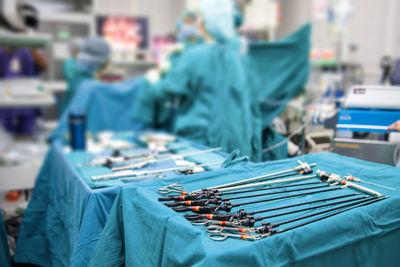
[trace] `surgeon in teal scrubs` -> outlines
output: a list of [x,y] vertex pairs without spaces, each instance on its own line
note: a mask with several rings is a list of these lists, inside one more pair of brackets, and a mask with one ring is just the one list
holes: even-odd
[[[187,10],[183,12],[176,23],[175,29],[176,31],[176,39],[181,45],[172,46],[176,49],[171,51],[166,60],[162,62],[158,68],[150,71],[146,77],[148,82],[152,83],[156,83],[160,81],[160,79],[165,79],[170,69],[174,67],[181,58],[184,53],[197,46],[202,44],[204,40],[199,28],[199,16],[197,12]],[[148,83],[147,85],[145,80],[139,88],[138,100],[135,104],[147,106],[143,109],[149,112],[145,115],[141,114],[139,121],[145,122],[148,127],[155,129],[161,129],[167,131],[172,131],[174,117],[177,109],[181,101],[179,96],[167,99],[157,101],[151,97],[151,90],[147,90]],[[139,111],[141,108],[137,108]]]
[[79,38],[72,39],[69,45],[71,56],[71,57],[66,60],[65,61],[63,65],[63,73],[64,77],[67,81],[72,79],[72,77],[74,70],[76,67],[76,59],[78,55],[80,46],[82,45],[83,41],[83,40]]
[[163,101],[179,96],[182,100],[175,114],[172,131],[176,134],[213,147],[222,146],[226,152],[231,152],[238,147],[243,154],[258,157],[259,151],[254,151],[262,148],[258,137],[253,131],[253,122],[252,118],[249,92],[246,87],[246,71],[241,61],[240,45],[234,24],[234,12],[232,0],[205,0],[200,3],[201,22],[199,28],[204,38],[204,44],[196,46],[185,52],[176,64],[172,66],[165,78],[148,88],[149,92],[149,98],[145,99],[146,103],[135,103],[135,119],[140,120],[152,119],[151,116],[146,118],[146,114],[152,114],[152,102]]
[[110,54],[110,48],[108,44],[101,38],[97,37],[91,37],[86,40],[82,45],[78,54],[75,68],[70,69],[67,76],[67,81],[68,87],[63,97],[60,108],[60,115],[66,109],[71,100],[74,96],[79,88],[80,85],[83,81],[91,79],[96,79],[104,68],[106,67]]

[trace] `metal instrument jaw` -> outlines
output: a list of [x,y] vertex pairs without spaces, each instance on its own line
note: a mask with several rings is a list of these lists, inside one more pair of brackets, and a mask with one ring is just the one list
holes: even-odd
[[185,193],[187,192],[183,191],[184,187],[178,183],[174,183],[158,189],[157,192],[161,194],[165,194],[176,193],[187,194]]
[[262,239],[267,237],[271,235],[270,233],[260,234],[255,233],[256,229],[257,228],[236,228],[224,227],[211,225],[207,227],[206,231],[210,233],[209,238],[215,241],[223,241],[229,238],[241,239],[250,241],[254,241]]

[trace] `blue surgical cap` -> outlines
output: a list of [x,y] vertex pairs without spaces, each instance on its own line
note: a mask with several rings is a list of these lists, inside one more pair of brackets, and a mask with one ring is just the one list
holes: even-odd
[[230,0],[203,0],[200,4],[199,8],[204,20],[205,26],[209,34],[217,41],[222,43],[227,41],[236,37],[236,33],[233,19],[234,15],[233,2]]
[[185,23],[185,19],[189,17],[190,18],[195,21],[197,20],[197,13],[196,13],[192,11],[184,11],[182,15],[180,17],[176,24],[177,38],[179,41],[184,43],[191,39],[192,38],[201,39],[202,36],[201,36],[200,32],[199,32],[196,24],[191,24]]
[[102,38],[96,37],[90,37],[83,43],[80,49],[77,59],[77,64],[82,68],[90,72],[94,72],[101,68],[110,56],[110,48],[108,44]]
[[185,18],[189,17],[190,18],[196,21],[197,20],[197,16],[196,12],[190,11],[186,10],[188,11],[184,11],[177,21],[175,25],[176,32],[177,31],[179,31],[184,23]]

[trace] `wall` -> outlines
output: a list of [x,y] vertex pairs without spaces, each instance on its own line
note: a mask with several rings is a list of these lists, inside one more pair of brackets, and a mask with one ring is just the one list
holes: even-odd
[[[359,49],[357,56],[357,60],[363,65],[365,74],[365,83],[373,84],[378,81],[380,73],[379,63],[382,56],[386,54],[396,57],[400,57],[400,31],[396,30],[400,22],[399,14],[400,12],[400,4],[398,0],[354,0],[355,12],[348,26],[347,42],[357,44]],[[279,38],[288,35],[303,24],[312,19],[312,0],[280,0],[282,7],[282,21],[277,30],[277,37]],[[313,32],[312,41],[313,47],[321,49],[332,47],[333,43],[333,39],[328,36],[329,28],[326,23],[319,23],[313,22]]]

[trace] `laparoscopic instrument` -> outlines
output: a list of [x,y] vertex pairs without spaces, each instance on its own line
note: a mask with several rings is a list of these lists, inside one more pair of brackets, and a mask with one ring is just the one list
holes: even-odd
[[[324,184],[318,186],[299,188],[289,190],[270,192],[269,193],[255,194],[241,196],[233,197],[229,197],[221,198],[222,195],[230,194],[228,193],[222,193],[218,195],[215,195],[206,199],[202,199],[187,201],[181,201],[169,202],[163,204],[169,207],[188,206],[196,206],[212,204],[220,204],[223,202],[246,198],[250,198],[262,196],[266,196],[270,195],[286,193],[302,191],[316,189],[329,187],[329,185]],[[261,188],[263,189],[247,190],[246,191],[252,192],[256,191],[267,190],[271,188]],[[233,192],[236,193],[238,192]]]
[[394,191],[396,191],[396,188],[394,188],[378,184],[362,180],[360,178],[354,177],[349,174],[349,175],[343,177],[346,179],[346,180],[356,182],[360,182],[372,185],[383,188]]
[[[325,210],[293,219],[277,223],[263,222],[262,226],[253,228],[241,228],[243,227],[235,228],[215,225],[211,225],[207,227],[207,231],[210,232],[210,238],[216,241],[222,241],[228,238],[234,238],[247,240],[252,241],[258,240],[274,235],[278,234],[301,227],[315,222],[320,221],[356,208],[369,205],[383,200],[388,197],[370,197],[366,199],[361,201],[360,201]],[[283,225],[295,222],[323,214],[328,214],[309,221],[304,222],[284,229],[276,230],[275,228],[279,227]]]
[[[198,194],[202,192],[221,192],[230,191],[247,188],[264,186],[273,184],[293,182],[314,178],[318,177],[321,181],[333,184],[340,184],[347,187],[372,195],[377,196],[382,196],[382,194],[378,192],[368,188],[348,181],[344,179],[340,176],[336,174],[329,174],[323,171],[318,170],[315,175],[308,175],[297,177],[285,179],[275,180],[277,178],[281,178],[282,176],[275,177],[271,177],[267,180],[272,180],[272,181],[253,183],[243,185],[239,185],[228,187],[223,187],[218,189],[208,188],[197,190],[191,192],[185,191],[179,191],[172,188],[172,189],[167,186],[157,190],[161,194],[176,193],[180,193],[183,195],[189,195]],[[289,173],[285,175],[290,175]],[[259,176],[258,178],[263,176]]]
[[185,153],[169,155],[164,157],[158,158],[152,156],[146,159],[121,166],[111,168],[112,171],[120,171],[132,169],[139,169],[149,164],[159,162],[170,160],[182,159],[185,157],[203,154],[218,151],[222,149],[223,148],[219,147],[217,148],[208,149],[206,150],[196,151]]
[[151,170],[147,171],[139,171],[127,170],[115,173],[110,174],[98,175],[91,177],[92,181],[104,181],[114,179],[119,179],[125,181],[142,178],[151,177],[156,177],[161,175],[162,173],[170,171],[176,171],[181,172],[185,174],[190,174],[199,172],[204,171],[204,167],[208,167],[218,165],[220,165],[224,162],[216,162],[201,164],[195,164],[195,163],[188,165],[184,166],[180,166],[162,169]]
[[[152,156],[157,157],[171,151],[171,148],[164,147],[160,148],[158,147],[155,149],[145,149],[139,152],[132,153],[128,154],[127,153],[123,153],[119,150],[114,150],[111,155],[107,156],[97,157],[93,159],[90,163],[84,164],[80,164],[79,166],[89,167],[98,166],[102,166],[106,167],[111,168],[116,164],[121,164],[125,162],[129,162],[133,160],[143,160]],[[174,148],[175,150],[180,148]]]
[[354,193],[350,194],[343,195],[311,201],[299,203],[297,204],[287,205],[266,209],[259,210],[255,211],[246,211],[243,209],[238,210],[236,213],[220,213],[198,214],[187,214],[183,217],[192,222],[196,222],[193,224],[199,224],[204,225],[208,221],[229,221],[241,219],[248,217],[246,216],[251,216],[256,214],[269,212],[278,210],[285,209],[307,205],[313,204],[321,202],[328,202],[328,201],[360,195],[360,193]]
[[222,204],[218,205],[212,205],[194,206],[174,207],[173,210],[177,212],[181,212],[192,211],[198,213],[210,213],[220,211],[224,211],[228,212],[232,210],[232,208],[248,205],[259,203],[267,202],[276,200],[280,200],[284,199],[289,198],[314,194],[329,192],[342,189],[344,187],[334,187],[324,186],[326,189],[311,191],[306,192],[292,195],[287,195],[271,198],[264,199],[253,201],[237,203],[231,203],[230,201],[226,201]]
[[[277,200],[306,195],[333,191],[347,187],[349,187],[374,196],[383,196],[379,193],[368,188],[351,183],[343,179],[339,175],[333,174],[329,174],[318,169],[316,177],[320,178],[322,182],[326,182],[332,185],[339,184],[344,186],[306,192],[292,195],[287,195],[271,198],[253,201],[238,203],[231,203],[231,200],[253,197],[271,195],[271,193],[258,194],[252,195],[242,196],[227,198],[222,198],[218,195],[212,195],[206,196],[208,199],[203,199],[187,200],[183,202],[170,202],[165,205],[172,207],[177,212],[181,212],[192,211],[198,213],[210,213],[220,211],[225,211],[229,212],[233,208],[241,206]],[[330,186],[320,186],[316,187],[310,187],[276,192],[272,192],[272,194],[276,194],[283,193],[306,190],[318,189]],[[190,195],[181,195],[182,199]],[[206,197],[204,193],[200,193],[202,197]],[[164,198],[160,198],[161,201],[166,199]],[[198,198],[198,193],[194,193]],[[203,190],[202,192],[207,192],[207,190]],[[216,205],[207,205],[209,204],[218,204]],[[177,207],[181,205],[185,207]],[[237,186],[239,189],[241,186]]]
[[[292,169],[264,175],[238,181],[192,191],[184,191],[182,186],[176,183],[159,189],[159,193],[163,194],[174,193],[180,193],[180,195],[173,195],[159,198],[159,201],[172,201],[164,204],[177,212],[195,212],[190,214],[186,214],[185,218],[195,225],[209,225],[206,230],[210,232],[210,238],[216,240],[224,240],[228,238],[237,238],[249,240],[256,240],[280,233],[331,217],[354,208],[369,205],[387,198],[379,192],[352,182],[358,180],[350,176],[343,177],[333,173],[329,174],[325,171],[317,170],[315,175],[309,175],[316,164],[308,164],[299,161],[300,165]],[[288,205],[266,208],[252,211],[241,209],[229,214],[234,208],[285,199],[336,191],[344,188],[349,188],[359,191],[353,193]],[[294,219],[272,224],[264,220],[312,210],[317,211]],[[274,228],[324,214],[324,216],[284,229],[277,230]],[[300,206],[306,206],[295,210],[255,217],[256,214],[265,213]],[[254,197],[262,197],[253,201],[235,202],[237,200],[245,199]],[[317,177],[320,181],[300,182],[300,181]],[[284,177],[302,174],[304,175],[298,177],[279,179]],[[294,183],[285,185],[269,186],[281,183]],[[262,222],[262,226],[254,227],[257,222]],[[270,192],[264,191],[282,189]],[[268,198],[261,198],[265,196],[271,196]]]
[[351,199],[328,203],[295,210],[290,211],[266,216],[254,217],[252,215],[248,215],[237,218],[231,218],[229,221],[225,220],[209,220],[190,221],[195,225],[222,225],[232,227],[242,226],[251,227],[256,223],[264,220],[282,216],[311,210],[337,205],[339,204],[350,203],[354,201],[358,201],[372,198],[368,196],[359,196]]
[[[201,189],[190,192],[181,190],[179,191],[174,187],[171,188],[169,185],[158,189],[158,193],[163,194],[178,193],[186,195],[193,194],[208,192],[223,192],[240,189],[263,186],[279,183],[290,182],[314,178],[317,176],[315,175],[307,175],[299,177],[286,179],[276,180],[275,179],[291,176],[299,174],[308,174],[312,172],[311,166],[316,166],[316,163],[310,164],[304,163],[300,161],[300,165],[296,167],[291,169],[269,174],[259,176],[252,178],[239,181],[232,183],[225,184]],[[259,182],[261,181],[268,181],[266,182]]]

